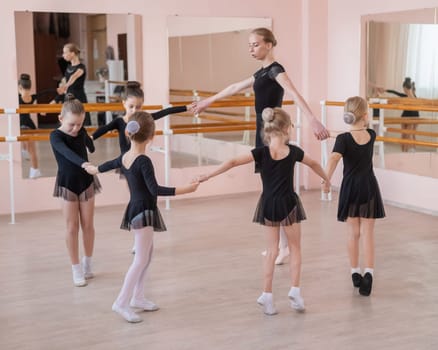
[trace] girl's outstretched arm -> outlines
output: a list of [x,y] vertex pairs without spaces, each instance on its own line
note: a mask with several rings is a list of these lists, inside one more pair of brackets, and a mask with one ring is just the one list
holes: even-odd
[[287,72],[283,72],[277,75],[276,80],[282,87],[287,93],[291,95],[295,103],[299,106],[310,123],[314,133],[315,137],[319,140],[325,140],[330,136],[329,132],[322,124],[313,113],[307,103],[298,91],[286,73]]
[[252,153],[247,153],[249,154],[242,155],[229,160],[222,163],[217,169],[210,173],[208,174],[202,175],[197,179],[201,182],[205,181],[213,177],[223,173],[234,167],[246,164],[254,161],[254,159],[252,155]]
[[[339,161],[342,157],[341,153],[336,152],[332,152],[328,160],[326,168],[326,171],[328,179],[331,180],[333,174],[336,168]],[[323,183],[323,191],[327,193],[330,192],[330,181],[328,182]]]
[[330,179],[319,163],[309,157],[305,155],[304,155],[303,159],[301,162],[309,167],[318,175],[329,185],[330,185]]
[[194,113],[197,114],[203,112],[209,105],[218,100],[231,96],[244,89],[248,88],[252,86],[254,82],[254,78],[253,76],[246,79],[232,84],[228,86],[216,94],[200,101],[196,103],[196,105],[194,108]]

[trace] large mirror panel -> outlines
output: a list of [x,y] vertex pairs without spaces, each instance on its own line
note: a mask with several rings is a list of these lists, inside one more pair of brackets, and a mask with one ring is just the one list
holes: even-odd
[[[142,64],[141,52],[142,48],[141,17],[133,14],[80,13],[24,12],[17,11],[15,15],[17,58],[17,82],[23,73],[28,74],[31,81],[31,93],[36,95],[38,103],[48,103],[57,99],[57,87],[62,84],[68,62],[63,58],[63,46],[68,43],[74,43],[80,50],[79,58],[81,63],[85,65],[86,72],[84,92],[89,103],[105,102],[104,80],[124,81],[128,79],[133,80],[141,80]],[[41,176],[54,176],[56,172],[56,164],[48,141],[22,143],[22,169],[24,178],[32,177],[32,168],[37,167]],[[101,138],[95,141],[96,152],[90,155],[90,159],[98,163],[118,155],[119,147],[116,138]],[[58,114],[31,115],[32,120],[38,129],[52,129],[58,125]],[[108,119],[104,112],[89,114],[89,124],[96,127],[105,123]],[[113,95],[114,91],[109,91]]]
[[[248,37],[251,30],[258,27],[264,27],[271,28],[272,22],[270,18],[257,18],[189,17],[173,16],[168,18],[170,94],[171,101],[185,101],[190,102],[198,98],[204,98],[210,94],[214,94],[230,84],[252,76],[260,67],[260,62],[251,57],[248,50]],[[251,131],[235,131],[229,132],[177,135],[173,136],[173,142],[172,167],[185,167],[204,164],[214,164],[221,161],[219,148],[223,150],[229,149],[232,142],[236,146],[254,144],[255,133]],[[183,117],[174,116],[171,120],[172,125],[192,123],[220,123],[232,120],[236,121],[255,120],[254,107],[228,107],[224,108],[212,108],[203,113],[200,119],[195,119],[190,115]],[[248,97],[253,91],[247,91]]]
[[[423,104],[430,106],[438,106],[438,40],[438,24],[434,23],[436,9],[429,9],[408,13],[396,13],[392,19],[390,14],[385,14],[384,18],[371,19],[367,21],[366,89],[368,99],[379,98],[386,100],[390,103]],[[437,177],[438,155],[436,147],[425,145],[403,145],[389,142],[384,144],[384,154],[380,156],[375,165],[394,170],[428,176]],[[404,139],[434,143],[438,143],[438,113],[427,111],[390,110],[384,109],[387,129],[385,137]],[[379,110],[375,108],[374,113],[375,119],[379,113]],[[399,131],[406,131],[411,134],[404,134]]]

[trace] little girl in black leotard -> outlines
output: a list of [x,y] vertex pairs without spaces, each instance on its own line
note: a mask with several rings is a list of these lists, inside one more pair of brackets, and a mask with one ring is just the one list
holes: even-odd
[[[22,73],[18,82],[18,88],[19,94],[18,96],[20,105],[29,105],[37,103],[37,98],[36,94],[31,94],[31,80],[28,74]],[[33,141],[27,141],[22,142],[23,152],[25,156],[27,151],[31,162],[31,166],[29,172],[29,178],[36,178],[42,176],[38,163],[38,157],[35,142]],[[20,113],[20,129],[31,129],[35,130],[36,126],[29,113]]]
[[[373,171],[373,150],[376,134],[373,130],[368,128],[368,103],[362,98],[357,96],[347,99],[345,107],[344,121],[351,126],[350,131],[338,135],[331,155],[327,165],[327,174],[330,179],[340,159],[343,159],[344,166],[343,177],[340,191],[337,216],[338,220],[347,222],[349,236],[348,241],[348,249],[350,260],[353,286],[359,288],[360,295],[369,296],[372,289],[374,265],[374,224],[376,218],[383,218],[385,214],[383,203],[377,181]],[[359,241],[361,234],[363,239],[365,270],[363,277],[359,265]],[[330,184],[326,183],[322,185],[325,192],[330,192]]]
[[[125,96],[123,100],[123,104],[125,111],[125,115],[120,118],[116,118],[107,124],[99,128],[93,133],[92,138],[95,140],[107,133],[113,130],[117,130],[118,132],[120,151],[122,154],[129,150],[129,141],[125,134],[125,127],[131,115],[137,111],[140,111],[144,102],[144,93],[139,82],[134,81],[127,82]],[[192,104],[187,106],[173,107],[167,108],[156,112],[150,113],[153,119],[157,120],[171,114],[187,112],[186,111],[192,108]]]
[[121,290],[111,309],[118,313],[129,322],[140,322],[143,320],[131,308],[141,309],[145,311],[157,311],[159,306],[144,297],[144,287],[147,270],[151,260],[153,248],[153,232],[167,230],[157,206],[157,196],[170,196],[192,192],[196,190],[199,184],[198,182],[182,187],[164,187],[157,184],[152,163],[149,157],[145,154],[146,148],[153,139],[155,128],[154,120],[150,114],[140,111],[132,114],[126,127],[126,133],[130,141],[130,150],[116,158],[97,167],[89,165],[86,169],[91,174],[108,171],[112,169],[120,168],[127,181],[130,192],[130,200],[122,220],[121,229],[128,230],[134,233],[135,247],[136,254],[126,276]]
[[301,229],[300,222],[306,218],[301,202],[293,187],[294,164],[300,162],[308,166],[318,175],[328,182],[328,178],[319,164],[304,154],[303,150],[298,147],[287,144],[291,127],[292,127],[290,117],[282,108],[266,108],[262,114],[264,123],[263,130],[267,146],[255,148],[248,153],[225,162],[214,171],[207,175],[200,176],[199,180],[204,181],[225,172],[234,167],[252,162],[256,162],[259,168],[263,186],[263,190],[254,215],[253,221],[266,227],[266,239],[268,243],[264,269],[264,289],[262,294],[256,301],[263,306],[264,314],[273,315],[277,313],[273,300],[272,287],[275,260],[278,254],[279,233],[280,227],[284,229],[291,252],[290,265],[290,271],[291,287],[288,294],[291,302],[291,307],[299,311],[304,311],[304,302],[300,290],[301,256],[300,242],[301,238]]
[[[91,270],[91,258],[93,253],[95,232],[94,227],[94,196],[100,189],[98,178],[89,174],[82,168],[88,164],[87,150],[94,153],[94,145],[83,126],[85,112],[82,103],[71,94],[67,94],[59,118],[61,126],[50,133],[50,142],[58,167],[54,192],[54,196],[61,198],[62,211],[67,228],[66,241],[69,254],[72,263],[73,281],[75,286],[87,286],[87,280],[94,276]],[[85,256],[82,260],[82,266],[79,259],[78,240],[79,229],[80,225],[82,229]]]
[[[404,92],[402,93],[395,90],[384,90],[388,93],[394,94],[400,97],[413,98],[417,98],[415,91],[415,84],[410,77],[406,77],[404,81],[402,86]],[[418,110],[403,110],[401,117],[419,117],[420,115]],[[402,123],[401,126],[403,130],[417,130],[417,124],[412,124]],[[402,144],[402,152],[411,151],[415,151],[415,145]],[[415,134],[402,134],[402,139],[412,140],[416,140]]]

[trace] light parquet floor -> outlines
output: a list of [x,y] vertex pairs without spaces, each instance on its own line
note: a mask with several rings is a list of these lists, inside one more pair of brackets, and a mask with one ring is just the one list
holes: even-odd
[[376,223],[376,259],[375,286],[371,297],[361,297],[351,286],[346,248],[345,224],[335,221],[337,202],[320,202],[318,192],[303,192],[301,197],[309,219],[303,223],[303,260],[302,289],[307,309],[303,315],[291,310],[287,299],[289,284],[287,265],[276,267],[274,294],[279,315],[266,317],[255,301],[261,291],[261,268],[263,244],[263,227],[250,222],[259,194],[253,193],[211,198],[174,200],[170,211],[161,210],[169,231],[155,235],[155,252],[147,284],[147,296],[162,307],[158,312],[144,314],[144,323],[129,324],[111,310],[111,305],[117,294],[131,259],[132,235],[118,229],[125,206],[96,208],[95,278],[84,288],[73,287],[63,235],[64,227],[60,211],[56,211],[18,215],[16,225],[8,225],[9,217],[0,216],[0,350],[21,349],[162,349],[166,350],[235,349],[241,350],[276,349],[380,349],[438,349],[438,253],[437,218],[388,206],[386,218]]

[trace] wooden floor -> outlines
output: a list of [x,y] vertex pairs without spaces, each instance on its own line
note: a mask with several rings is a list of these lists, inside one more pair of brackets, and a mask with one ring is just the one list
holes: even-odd
[[346,251],[345,224],[335,221],[337,202],[320,202],[318,192],[304,192],[301,196],[309,219],[303,223],[303,261],[302,290],[308,312],[300,314],[290,309],[287,297],[289,286],[287,264],[276,268],[274,295],[279,315],[266,317],[255,301],[261,291],[261,252],[263,248],[263,227],[252,223],[252,216],[258,197],[256,193],[192,200],[174,200],[170,211],[161,210],[169,231],[155,235],[155,253],[148,280],[147,296],[161,306],[158,312],[144,314],[144,323],[130,324],[111,311],[111,305],[120,289],[123,277],[131,261],[132,235],[118,229],[124,206],[98,208],[96,214],[95,278],[84,288],[73,287],[70,268],[63,237],[63,222],[59,211],[18,215],[16,225],[8,225],[9,217],[0,216],[0,349],[103,349],[163,349],[167,350],[266,349],[380,349],[438,349],[438,253],[437,218],[387,206],[387,218],[377,222],[375,283],[372,297],[362,297],[352,288]]

